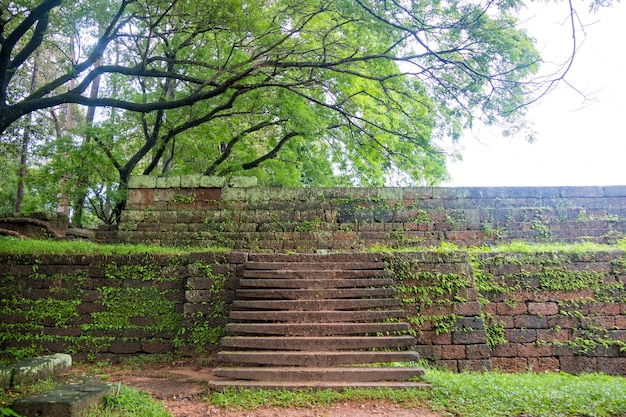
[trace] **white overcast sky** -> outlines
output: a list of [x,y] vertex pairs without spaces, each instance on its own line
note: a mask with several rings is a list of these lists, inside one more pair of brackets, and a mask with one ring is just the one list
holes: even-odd
[[[584,25],[584,33],[578,32],[580,45],[571,71],[566,79],[593,100],[585,102],[571,89],[563,85],[529,109],[527,117],[536,133],[537,141],[531,145],[522,138],[501,138],[496,131],[476,131],[463,137],[458,144],[462,149],[463,161],[449,163],[449,169],[452,179],[444,186],[493,186],[626,185],[626,33],[624,29],[626,22],[626,2],[613,4],[594,13],[589,13],[589,1],[572,0]],[[524,26],[537,41],[537,47],[546,61],[563,61],[571,47],[571,33],[567,20],[567,1],[549,2],[529,2],[523,15],[528,18]]]

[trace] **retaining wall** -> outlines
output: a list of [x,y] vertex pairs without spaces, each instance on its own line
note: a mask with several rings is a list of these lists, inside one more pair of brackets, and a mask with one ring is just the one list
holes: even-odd
[[[625,252],[539,253],[512,253],[453,251],[440,252],[332,254],[333,261],[346,261],[368,257],[385,260],[392,272],[417,340],[416,348],[425,359],[454,370],[501,369],[511,371],[562,370],[568,372],[597,371],[626,375],[626,267]],[[179,256],[115,256],[111,255],[29,256],[0,254],[0,291],[3,295],[0,306],[0,352],[2,357],[23,356],[54,352],[70,353],[78,360],[119,359],[129,355],[174,353],[195,356],[208,354],[215,349],[223,330],[238,281],[246,261],[256,259],[254,254],[232,252],[227,254],[202,253]]]
[[613,242],[626,236],[626,186],[590,187],[406,188],[256,188],[254,179],[236,178],[228,182],[222,178],[196,176],[161,178],[140,176],[131,178],[127,208],[117,229],[103,225],[97,236],[100,241],[142,243],[182,246],[221,246],[238,250],[271,252],[331,250],[359,250],[378,246],[402,248],[439,246],[443,241],[463,246],[481,246],[520,240],[539,242]]

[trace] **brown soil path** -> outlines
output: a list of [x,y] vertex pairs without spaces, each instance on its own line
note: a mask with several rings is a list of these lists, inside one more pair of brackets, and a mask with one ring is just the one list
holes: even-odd
[[[235,411],[216,407],[201,399],[208,394],[207,381],[214,378],[210,367],[203,367],[189,361],[176,361],[170,363],[144,364],[130,367],[126,366],[107,366],[96,370],[110,383],[121,383],[147,393],[160,402],[176,417],[283,417],[443,417],[443,415],[424,409],[405,408],[403,405],[370,401],[360,404],[349,402],[323,407],[301,408],[263,407],[252,410]],[[71,372],[77,374],[94,371],[76,365]]]

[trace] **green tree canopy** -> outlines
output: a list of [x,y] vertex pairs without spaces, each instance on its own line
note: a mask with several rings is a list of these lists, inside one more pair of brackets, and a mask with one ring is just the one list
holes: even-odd
[[113,221],[124,207],[123,189],[131,174],[166,175],[171,173],[240,174],[257,176],[265,185],[382,185],[391,177],[415,184],[436,184],[446,177],[446,152],[437,142],[442,137],[456,138],[477,120],[508,129],[522,126],[523,106],[547,88],[552,80],[533,80],[541,60],[531,38],[517,27],[515,15],[521,1],[327,0],[49,0],[0,1],[0,116],[1,148],[17,152],[25,131],[37,131],[35,143],[29,143],[31,187],[43,201],[53,205],[60,191],[79,207],[86,200],[102,220]]

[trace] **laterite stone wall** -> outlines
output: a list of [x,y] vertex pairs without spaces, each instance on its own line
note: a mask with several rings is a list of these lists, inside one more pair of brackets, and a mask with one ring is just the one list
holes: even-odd
[[[455,251],[379,253],[339,253],[330,255],[334,260],[344,262],[366,259],[387,261],[417,341],[416,350],[427,360],[453,370],[501,369],[507,371],[563,371],[574,373],[597,371],[626,376],[626,254],[622,251],[573,253],[569,252],[522,253]],[[234,293],[246,261],[262,256],[264,260],[281,259],[279,254],[256,255],[251,253],[233,252],[224,254],[203,253],[180,256],[105,256],[101,255],[31,256],[0,254],[0,353],[0,359],[58,352],[72,354],[76,360],[116,360],[139,354],[178,354],[190,356],[204,356],[215,350],[224,330]]]
[[185,246],[219,246],[240,250],[263,252],[309,252],[319,250],[361,250],[377,246],[399,248],[439,246],[444,241],[461,247],[489,245],[520,240],[538,242],[613,242],[626,236],[626,186],[593,187],[399,188],[261,188],[255,186],[254,178],[237,178],[227,181],[222,178],[194,176],[168,178],[134,177],[130,181],[128,206],[116,231],[104,225],[98,233],[98,240]]
[[179,353],[189,355],[197,355],[212,349],[223,334],[223,329],[246,254],[237,253],[225,254],[206,253],[181,256],[162,256],[42,255],[32,256],[0,254],[0,294],[0,359],[25,357],[51,352],[70,353],[76,360],[95,359],[119,359],[127,355]]
[[626,254],[620,251],[610,252],[552,253],[481,253],[476,260],[475,278],[484,304],[482,308],[483,316],[494,334],[495,343],[491,352],[493,367],[510,371],[562,371],[573,373],[601,371],[606,373],[626,375]]

